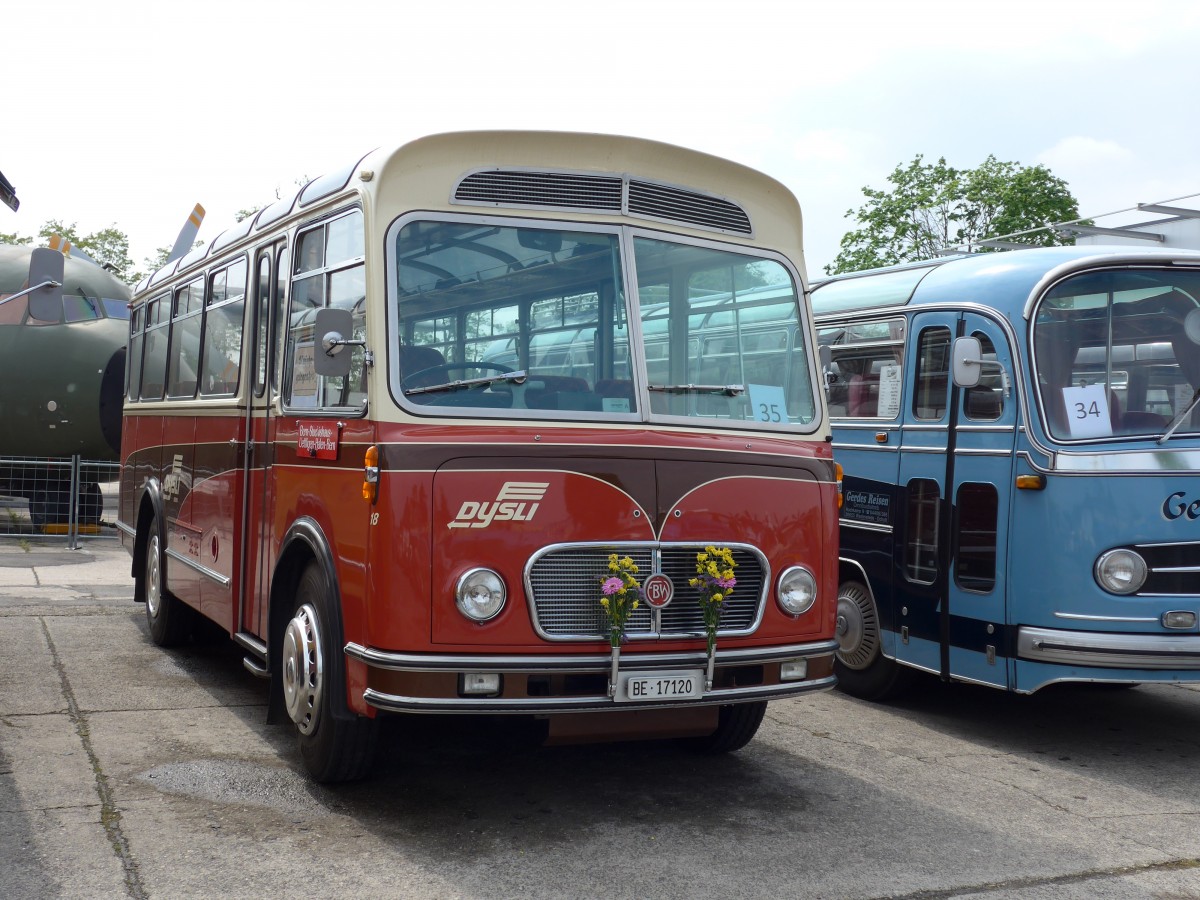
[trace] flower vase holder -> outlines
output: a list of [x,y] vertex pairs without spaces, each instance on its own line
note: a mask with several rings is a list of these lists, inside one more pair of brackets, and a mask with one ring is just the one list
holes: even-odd
[[611,662],[610,675],[608,687],[608,697],[615,698],[617,689],[620,651],[619,645],[615,645],[611,647]]
[[705,693],[712,692],[713,687],[715,664],[715,642],[711,642],[708,647],[706,672],[705,681]]

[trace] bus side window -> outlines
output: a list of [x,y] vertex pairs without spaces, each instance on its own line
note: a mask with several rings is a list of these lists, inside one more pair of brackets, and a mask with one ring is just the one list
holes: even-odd
[[907,485],[907,511],[904,552],[904,574],[909,581],[925,584],[934,583],[938,570],[938,556],[937,545],[940,492],[938,482],[927,479],[914,479]]
[[919,337],[917,365],[913,403],[913,415],[919,419],[939,419],[944,416],[948,403],[950,330],[942,325],[923,330]]
[[[995,367],[984,367],[978,386],[966,390],[964,400],[964,413],[968,419],[983,421],[994,421],[1000,418],[1003,413],[1003,396],[1002,379]],[[994,362],[997,358],[994,345],[988,336],[979,331],[973,334],[980,342],[983,360]]]

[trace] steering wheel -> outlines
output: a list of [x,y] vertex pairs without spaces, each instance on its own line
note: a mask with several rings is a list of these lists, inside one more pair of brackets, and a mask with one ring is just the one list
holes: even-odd
[[[464,362],[460,363],[447,363],[433,366],[410,374],[402,379],[402,387],[410,388],[430,386],[453,380],[447,376],[451,371],[474,369],[497,372],[502,374],[515,371],[513,368],[499,364],[487,362]],[[468,389],[473,390],[484,390],[492,385],[486,384],[471,385]]]

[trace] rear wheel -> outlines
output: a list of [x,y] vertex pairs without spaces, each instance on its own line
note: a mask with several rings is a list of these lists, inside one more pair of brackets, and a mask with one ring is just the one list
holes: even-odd
[[732,752],[742,749],[753,739],[764,718],[767,706],[765,701],[728,705],[720,707],[718,726],[712,734],[704,737],[689,739],[689,746],[702,753],[717,754]]
[[865,585],[856,581],[846,581],[839,586],[837,613],[837,636],[839,647],[835,657],[835,671],[840,689],[853,696],[870,700],[882,700],[897,696],[907,689],[911,682],[913,671],[883,656],[881,650],[881,629],[878,611],[871,593]]
[[333,626],[337,622],[322,571],[316,563],[310,563],[302,575],[298,585],[292,617],[285,627],[281,655],[281,681],[285,708],[298,733],[301,756],[310,775],[319,783],[355,780],[366,774],[372,764],[378,722],[337,707],[345,705],[338,702],[345,692],[343,669],[339,662],[340,645]]
[[165,587],[165,571],[162,539],[157,518],[152,518],[146,540],[146,549],[140,594],[144,597],[147,621],[151,638],[157,646],[168,647],[176,646],[186,641],[190,634],[194,615],[190,607],[170,593]]

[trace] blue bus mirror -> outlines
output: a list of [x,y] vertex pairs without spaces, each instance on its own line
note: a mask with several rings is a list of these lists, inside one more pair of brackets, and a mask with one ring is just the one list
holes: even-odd
[[971,388],[977,386],[981,380],[983,362],[981,345],[979,339],[973,336],[962,336],[954,340],[952,351],[953,369],[952,373],[954,384],[961,388]]

